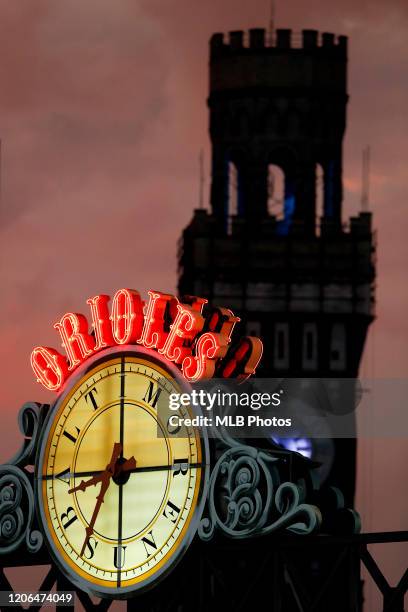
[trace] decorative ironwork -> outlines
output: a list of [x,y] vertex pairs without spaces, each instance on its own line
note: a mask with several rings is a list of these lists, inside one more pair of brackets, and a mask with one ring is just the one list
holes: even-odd
[[18,420],[20,430],[24,437],[23,445],[14,457],[7,463],[0,466],[0,556],[15,552],[24,542],[29,553],[36,553],[42,548],[43,540],[41,532],[36,528],[33,483],[33,474],[24,468],[34,464],[37,445],[45,416],[48,410],[48,405],[30,402],[23,405],[19,413]]
[[19,428],[24,438],[23,444],[20,449],[8,463],[23,468],[29,465],[34,465],[37,446],[39,441],[42,427],[44,420],[49,409],[49,405],[35,402],[26,402],[19,411],[18,420]]
[[256,535],[266,535],[284,528],[296,534],[309,534],[318,529],[322,522],[321,512],[317,506],[306,502],[306,482],[303,478],[296,482],[281,482],[278,466],[279,459],[271,453],[251,446],[241,444],[234,439],[223,428],[215,433],[225,450],[217,461],[211,474],[207,505],[207,515],[201,521],[198,532],[201,539],[208,540],[212,538],[216,529],[233,538],[244,538]]
[[24,471],[13,465],[0,465],[0,554],[6,554],[15,551],[25,541],[29,553],[35,553],[41,548],[43,541],[42,535],[38,530],[32,529],[34,514],[34,497],[32,485]]

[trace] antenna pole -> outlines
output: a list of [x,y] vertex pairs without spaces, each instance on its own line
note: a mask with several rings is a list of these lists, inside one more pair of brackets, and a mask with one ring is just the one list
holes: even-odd
[[366,201],[367,211],[369,210],[370,192],[370,146],[368,145],[366,149]]
[[275,0],[270,0],[270,11],[268,29],[269,39],[269,43],[271,47],[273,43],[273,35],[275,27]]
[[369,208],[369,190],[370,168],[370,146],[366,146],[363,150],[362,161],[362,189],[361,208],[362,212],[368,212]]

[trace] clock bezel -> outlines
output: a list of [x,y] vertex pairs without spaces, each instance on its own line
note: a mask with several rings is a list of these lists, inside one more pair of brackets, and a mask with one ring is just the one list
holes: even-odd
[[[202,457],[201,480],[197,495],[197,501],[183,538],[174,552],[166,562],[144,580],[129,586],[112,588],[96,584],[77,573],[74,568],[63,559],[54,541],[53,535],[49,533],[43,500],[42,485],[42,468],[48,440],[53,424],[55,415],[70,393],[87,374],[105,361],[109,361],[117,357],[130,356],[145,359],[165,370],[174,378],[183,391],[190,392],[191,386],[177,367],[163,358],[155,351],[139,346],[133,346],[126,345],[112,347],[99,352],[82,364],[68,380],[66,384],[47,414],[41,434],[41,441],[36,454],[34,483],[37,518],[46,543],[52,557],[60,570],[75,586],[93,596],[112,599],[125,599],[152,588],[169,574],[181,560],[189,547],[197,531],[207,497],[209,482],[209,447],[208,436],[205,428],[193,428],[199,431]],[[198,417],[202,411],[197,407],[191,407]]]

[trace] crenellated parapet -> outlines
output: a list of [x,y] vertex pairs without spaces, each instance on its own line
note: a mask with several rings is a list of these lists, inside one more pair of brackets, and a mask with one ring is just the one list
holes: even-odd
[[341,57],[347,57],[347,37],[325,32],[321,33],[316,30],[305,29],[301,33],[295,32],[290,29],[275,29],[272,34],[268,32],[263,28],[254,28],[247,31],[232,31],[227,34],[221,33],[214,33],[210,41],[211,58],[213,59],[222,55],[246,52],[246,53],[263,51],[269,53],[288,51],[315,51],[332,57],[334,53]]
[[260,27],[246,31],[233,31],[226,35],[219,33],[213,35],[210,40],[210,100],[227,92],[241,92],[255,89],[264,95],[276,94],[289,90],[301,96],[305,90],[323,90],[329,95],[340,95],[346,98],[347,37],[335,35],[331,33],[321,33],[315,30],[304,30],[300,34],[288,29],[279,29],[270,34]]

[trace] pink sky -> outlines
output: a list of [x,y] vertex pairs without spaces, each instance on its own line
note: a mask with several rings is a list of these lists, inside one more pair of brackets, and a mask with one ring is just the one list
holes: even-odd
[[[205,147],[207,175],[209,166],[206,99],[207,88],[208,39],[213,32],[268,25],[270,0],[211,0],[207,2],[184,0],[72,0],[68,2],[0,0],[0,136],[2,141],[0,231],[2,301],[0,326],[3,378],[2,401],[2,443],[16,431],[16,413],[25,400],[53,400],[35,382],[27,359],[34,344],[59,345],[52,323],[67,310],[85,311],[86,297],[128,286],[145,292],[149,287],[173,292],[176,282],[176,241],[198,202],[198,152]],[[286,1],[277,4],[277,27],[312,28],[349,35],[349,88],[348,127],[345,142],[345,218],[359,210],[362,147],[372,145],[371,205],[378,234],[378,317],[370,333],[363,373],[368,376],[399,377],[407,376],[407,336],[408,286],[406,272],[408,244],[406,162],[408,155],[407,101],[408,44],[408,5],[405,0]],[[386,447],[393,457],[384,466],[382,441],[361,450],[359,498],[368,529],[406,529],[407,495],[394,507],[383,508],[381,500],[391,497],[402,478],[407,461],[406,440]],[[3,447],[3,460],[11,448]]]

